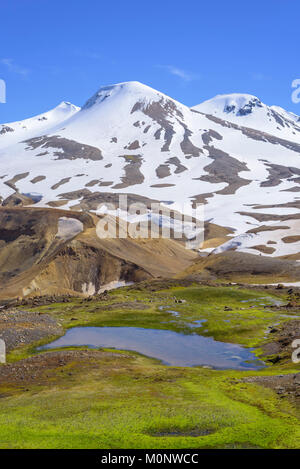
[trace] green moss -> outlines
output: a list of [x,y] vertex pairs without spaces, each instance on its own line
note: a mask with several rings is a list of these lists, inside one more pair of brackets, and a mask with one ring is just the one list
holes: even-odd
[[[300,448],[299,410],[287,401],[279,398],[273,391],[254,384],[240,381],[246,376],[281,374],[299,371],[299,366],[288,364],[278,364],[260,371],[218,371],[201,368],[167,367],[154,360],[135,353],[114,350],[85,364],[76,361],[50,372],[47,384],[26,384],[27,390],[0,385],[1,404],[0,421],[0,448],[258,448]],[[212,335],[215,339],[257,347],[262,345],[267,326],[286,320],[279,311],[261,305],[265,296],[273,300],[279,299],[261,292],[233,287],[216,287],[192,286],[186,288],[174,287],[161,291],[127,288],[111,292],[106,301],[74,299],[69,303],[48,305],[31,309],[49,314],[57,319],[65,329],[76,326],[128,326],[167,329],[188,333],[192,331],[204,335]],[[9,355],[9,359],[15,361],[37,353],[34,346],[19,348]],[[194,321],[206,319],[201,327],[195,327]],[[178,310],[179,316],[171,315],[168,310]],[[183,303],[175,303],[175,298],[187,301]],[[72,368],[72,377],[68,373]]]
[[72,368],[73,378],[72,383],[62,377],[51,384],[51,378],[47,387],[32,387],[25,393],[2,399],[0,418],[0,448],[7,448],[200,448],[230,447],[297,448],[300,443],[300,427],[295,410],[287,403],[282,401],[271,391],[252,384],[239,383],[239,379],[246,374],[235,372],[217,372],[212,370],[163,367],[143,357],[124,358],[121,354],[116,354],[114,359],[107,359],[92,368],[87,365],[83,369],[75,363]]

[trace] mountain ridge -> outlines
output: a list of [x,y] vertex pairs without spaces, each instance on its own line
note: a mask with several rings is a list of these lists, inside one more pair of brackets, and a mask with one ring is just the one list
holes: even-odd
[[215,97],[205,101],[198,105],[191,107],[196,111],[215,116],[236,124],[273,134],[292,141],[300,142],[300,117],[295,114],[285,110],[279,106],[269,106],[265,104],[255,95],[234,93],[232,94],[216,95]]
[[17,142],[24,139],[44,133],[63,122],[64,122],[81,109],[68,101],[61,101],[55,108],[40,114],[18,121],[8,123],[0,124],[0,148]]
[[[240,236],[263,225],[281,225],[283,238],[272,239],[275,230],[270,227],[270,239],[257,234],[247,238],[246,252],[261,253],[271,256],[292,255],[300,251],[298,241],[287,243],[281,239],[294,239],[292,235],[298,228],[293,221],[300,217],[297,192],[300,192],[300,127],[297,141],[297,117],[279,108],[273,109],[251,95],[219,95],[216,106],[214,97],[208,104],[216,112],[208,113],[207,103],[190,108],[160,92],[138,82],[125,82],[100,88],[80,110],[74,107],[64,120],[57,122],[44,133],[39,129],[36,134],[8,145],[2,141],[5,134],[0,135],[0,163],[1,167],[0,192],[4,204],[29,202],[34,193],[36,207],[60,207],[70,209],[96,211],[109,197],[102,194],[123,194],[166,202],[170,208],[182,211],[184,202],[191,207],[197,203],[205,203],[205,218],[219,226],[230,228],[238,239],[234,248],[244,249]],[[259,112],[258,129],[249,124],[249,115],[252,121]],[[285,125],[278,130],[278,115]],[[230,243],[223,248],[234,249]],[[231,107],[224,112],[224,104]]]

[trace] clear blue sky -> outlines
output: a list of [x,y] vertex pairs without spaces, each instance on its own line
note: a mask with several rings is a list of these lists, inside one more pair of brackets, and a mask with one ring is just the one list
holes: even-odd
[[300,77],[299,42],[300,0],[179,0],[110,0],[11,0],[1,2],[0,51],[0,77],[7,82],[7,104],[0,104],[0,122],[7,122],[24,118],[48,110],[64,99],[80,106],[102,85],[132,80],[138,80],[159,90],[188,105],[193,105],[221,93],[242,92],[256,95],[268,104],[278,104],[300,115],[300,104],[296,105],[291,102],[291,81]]

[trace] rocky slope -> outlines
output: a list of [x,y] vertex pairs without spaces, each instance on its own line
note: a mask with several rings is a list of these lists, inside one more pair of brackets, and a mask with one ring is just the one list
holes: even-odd
[[99,239],[96,233],[97,217],[84,212],[36,208],[0,208],[0,299],[5,300],[17,297],[51,294],[73,294],[86,296],[96,293],[112,282],[128,283],[160,276],[170,277],[191,264],[197,257],[195,252],[185,249],[184,245],[174,240],[162,239],[133,239],[129,237],[121,239]]

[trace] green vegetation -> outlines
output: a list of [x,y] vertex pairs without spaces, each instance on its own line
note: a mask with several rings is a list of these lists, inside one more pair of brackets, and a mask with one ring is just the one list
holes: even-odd
[[[52,374],[47,386],[30,386],[28,391],[2,399],[0,418],[0,447],[5,448],[152,448],[180,448],[277,447],[300,447],[300,428],[295,409],[287,403],[283,402],[270,391],[252,384],[239,383],[244,373],[220,372],[204,369],[170,368],[164,367],[142,357],[125,357],[116,353],[114,358],[105,358],[92,365],[85,364],[84,369],[75,363],[57,370],[57,376]],[[72,377],[67,375],[72,369]]]
[[[255,384],[242,381],[244,377],[299,372],[299,366],[287,364],[276,365],[257,372],[219,371],[202,368],[163,367],[158,361],[129,352],[107,351],[93,352],[95,359],[83,361],[75,358],[61,366],[40,371],[42,378],[23,383],[0,385],[1,408],[0,417],[0,448],[236,448],[300,448],[300,410],[287,400],[279,397],[271,390]],[[31,308],[55,317],[65,329],[77,326],[130,326],[169,329],[186,333],[195,332],[204,335],[212,335],[214,339],[259,347],[268,326],[287,320],[280,311],[263,307],[262,303],[270,304],[278,298],[265,292],[241,289],[235,286],[221,287],[190,286],[185,288],[179,287],[153,291],[148,288],[125,288],[113,291],[103,300],[75,299],[67,303]],[[11,362],[37,353],[32,346],[18,349],[8,356]],[[195,327],[195,320],[207,319],[201,327]],[[179,316],[170,315],[169,310],[179,311]],[[175,298],[186,302],[175,304]]]
[[[234,287],[220,287],[192,286],[184,288],[174,287],[156,292],[124,288],[111,291],[107,300],[96,300],[74,299],[70,303],[58,304],[58,303],[27,309],[29,311],[37,311],[49,314],[57,319],[65,329],[82,326],[108,327],[137,327],[172,330],[178,332],[188,333],[195,332],[201,335],[212,336],[217,340],[235,343],[256,348],[265,334],[267,327],[287,320],[280,311],[264,308],[264,304],[274,304],[282,298],[253,290],[241,289]],[[195,321],[206,319],[200,328]],[[175,311],[179,313],[177,317],[167,311]],[[186,303],[175,303],[181,299]]]

